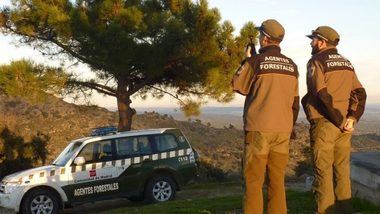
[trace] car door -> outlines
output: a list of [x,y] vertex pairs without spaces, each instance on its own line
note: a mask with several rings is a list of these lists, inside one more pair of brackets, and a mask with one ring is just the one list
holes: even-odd
[[177,138],[177,136],[172,133],[163,133],[154,137],[155,146],[157,151],[161,157],[166,157],[159,161],[159,169],[167,169],[171,171],[174,175],[177,182],[183,184],[187,178],[192,178],[195,172],[196,168],[193,162],[195,162],[194,158],[190,154],[190,149],[187,144],[183,142],[186,139],[182,139],[182,142]]
[[115,140],[115,144],[117,159],[121,160],[125,167],[125,171],[121,174],[119,178],[120,188],[123,193],[123,195],[127,197],[132,196],[136,196],[141,194],[144,188],[145,181],[147,177],[153,170],[157,164],[153,159],[151,141],[149,136],[132,136],[130,137],[121,138]]
[[69,174],[69,184],[63,188],[71,202],[75,202],[92,201],[106,199],[112,197],[118,196],[120,192],[120,187],[117,179],[120,174],[124,171],[120,161],[118,162],[115,158],[115,145],[113,140],[104,140],[86,144],[76,157],[84,157],[85,161],[86,161],[84,165],[78,166],[73,163],[71,166],[71,171]]

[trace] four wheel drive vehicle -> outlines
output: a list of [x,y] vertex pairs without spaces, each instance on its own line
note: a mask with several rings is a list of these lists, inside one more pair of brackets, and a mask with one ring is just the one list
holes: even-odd
[[170,200],[174,198],[177,190],[196,176],[198,154],[194,151],[181,131],[177,129],[166,128],[123,132],[105,136],[89,137],[72,141],[50,166],[39,167],[16,173],[7,176],[2,180],[0,190],[0,206],[13,209],[22,213],[56,213],[67,206],[117,197],[123,197],[133,200],[144,200],[148,202],[161,202]]

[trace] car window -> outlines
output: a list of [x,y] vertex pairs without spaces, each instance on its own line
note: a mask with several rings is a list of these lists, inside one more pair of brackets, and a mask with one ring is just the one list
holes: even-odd
[[65,166],[65,165],[70,158],[72,158],[73,154],[77,151],[82,144],[82,142],[74,142],[70,144],[64,149],[64,150],[53,163],[54,165],[61,166]]
[[103,141],[90,143],[85,146],[82,150],[78,156],[84,157],[87,163],[102,162],[109,161],[113,160],[113,153],[112,144],[110,140],[106,141]]
[[167,135],[159,135],[155,136],[155,140],[156,146],[158,152],[163,152],[167,151],[172,150],[178,147],[178,143],[177,140],[174,135],[170,135],[166,134]]
[[151,144],[150,146],[149,138],[146,136],[140,136],[138,137],[131,137],[116,139],[115,142],[116,146],[117,158],[126,158],[139,156],[143,155],[147,155],[152,153]]

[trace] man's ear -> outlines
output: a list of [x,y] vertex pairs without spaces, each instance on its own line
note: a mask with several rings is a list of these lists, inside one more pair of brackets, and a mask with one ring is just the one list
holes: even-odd
[[318,48],[321,49],[325,48],[327,45],[327,41],[322,39],[318,39]]
[[318,48],[320,50],[322,46],[322,40],[318,39],[316,41],[316,45]]
[[264,45],[268,44],[268,42],[269,38],[265,35],[264,34],[263,40],[263,44],[266,44]]

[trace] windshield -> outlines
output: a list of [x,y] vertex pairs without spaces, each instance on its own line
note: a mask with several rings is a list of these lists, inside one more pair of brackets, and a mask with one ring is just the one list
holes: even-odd
[[61,166],[65,166],[67,162],[73,155],[78,149],[82,144],[82,142],[73,142],[69,144],[58,157],[53,163],[53,165]]

